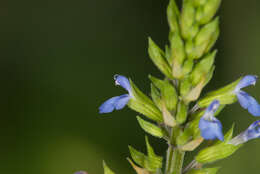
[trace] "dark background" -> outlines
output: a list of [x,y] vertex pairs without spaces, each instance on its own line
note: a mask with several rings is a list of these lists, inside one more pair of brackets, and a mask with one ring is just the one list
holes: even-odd
[[[1,106],[0,137],[0,172],[7,174],[36,174],[71,174],[78,170],[87,170],[91,174],[102,174],[102,159],[106,160],[109,166],[119,174],[134,173],[126,160],[129,155],[127,145],[130,144],[139,149],[144,151],[144,134],[135,119],[136,113],[128,109],[108,114],[103,117],[98,114],[98,107],[104,101],[113,96],[125,93],[125,91],[114,86],[113,75],[118,73],[131,77],[144,92],[149,93],[149,82],[147,75],[161,76],[159,72],[152,64],[147,55],[147,37],[151,36],[162,48],[167,41],[168,29],[165,12],[167,1],[163,0],[91,0],[76,0],[72,1],[62,0],[10,0],[1,2],[0,7],[1,34],[0,41]],[[223,2],[219,13],[221,21],[221,34],[216,47],[219,51],[216,61],[217,66],[213,80],[204,92],[224,85],[246,74],[260,74],[259,66],[260,62],[259,44],[260,36],[260,1],[252,0],[246,2],[242,0],[229,0]],[[233,174],[255,173],[259,172],[260,150],[260,141],[255,140],[248,143],[233,156],[218,163],[213,166],[222,166],[221,174]],[[236,103],[226,108],[219,118],[227,131],[233,122],[237,123],[235,133],[239,133],[256,119],[250,115]],[[153,146],[157,146],[156,151],[163,156],[166,146],[154,138],[150,138]],[[260,100],[260,87],[247,89]]]

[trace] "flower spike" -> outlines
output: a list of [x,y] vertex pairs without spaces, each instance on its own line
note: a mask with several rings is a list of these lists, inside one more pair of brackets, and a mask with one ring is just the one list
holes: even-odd
[[248,75],[244,77],[243,77],[238,84],[235,89],[235,91],[234,91],[237,97],[240,104],[243,108],[248,110],[248,112],[254,116],[260,116],[260,106],[258,102],[251,96],[247,93],[242,90],[241,89],[248,86],[253,85],[255,85],[257,78],[257,76],[252,75]]
[[119,85],[128,91],[128,94],[124,94],[120,96],[113,97],[104,102],[99,108],[99,113],[109,113],[113,111],[114,110],[119,110],[123,109],[128,102],[131,97],[132,97],[131,86],[129,80],[124,76],[120,75],[116,75],[114,76],[115,84],[118,85]]
[[260,138],[260,120],[256,121],[249,126],[248,129],[241,133],[237,136],[233,138],[233,139],[229,141],[229,144],[238,145],[246,142],[252,139],[259,138]]
[[208,107],[205,112],[203,116],[201,118],[199,122],[199,128],[201,132],[201,135],[204,139],[209,140],[218,139],[222,141],[224,140],[224,137],[222,131],[222,125],[220,121],[216,118],[215,119],[214,114],[218,108],[220,104],[218,100],[214,100]]

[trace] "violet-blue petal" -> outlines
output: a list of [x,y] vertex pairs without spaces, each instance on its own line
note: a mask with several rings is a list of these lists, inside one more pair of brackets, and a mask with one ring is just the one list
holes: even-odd
[[124,95],[113,97],[104,102],[99,108],[99,113],[109,113],[116,109],[117,110],[119,110],[123,108],[128,102],[130,98],[128,94],[124,94]]
[[257,77],[258,76],[252,75],[247,75],[243,77],[240,81],[236,87],[237,90],[241,89],[248,86],[253,85],[256,83]]
[[131,97],[127,94],[123,94],[125,95],[118,96],[120,97],[116,103],[115,104],[115,109],[118,110],[123,109],[128,102],[130,98]]
[[199,125],[200,130],[201,134],[202,137],[207,140],[211,140],[218,139],[222,141],[224,141],[224,137],[222,131],[222,125],[220,121],[214,117],[212,117],[212,120],[207,120],[202,117],[200,120]]
[[260,138],[260,120],[256,121],[254,123],[250,125],[248,129],[244,132],[244,137],[247,141],[251,139]]
[[209,112],[213,114],[215,113],[220,104],[218,100],[215,100],[211,102],[211,103],[207,108],[205,112],[206,114],[208,112],[209,114]]
[[251,96],[247,93],[243,91],[240,90],[237,94],[237,97],[240,104],[243,108],[248,110],[248,112],[254,116],[260,116],[260,106],[258,102]]
[[115,75],[114,78],[116,84],[119,85],[125,89],[130,93],[131,93],[131,86],[129,81],[128,78],[124,77],[126,76],[119,75]]

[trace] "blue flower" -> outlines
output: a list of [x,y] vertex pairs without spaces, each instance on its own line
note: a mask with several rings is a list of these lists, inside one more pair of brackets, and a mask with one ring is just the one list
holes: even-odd
[[231,140],[230,139],[229,144],[238,145],[246,142],[252,139],[259,138],[260,138],[260,120],[259,120],[257,121],[256,121],[248,127],[248,129],[241,133],[237,136]]
[[252,75],[248,75],[244,77],[243,77],[240,81],[236,87],[234,92],[235,92],[236,95],[240,104],[243,108],[248,110],[248,112],[254,116],[260,116],[260,106],[258,102],[251,96],[247,93],[241,90],[243,88],[251,85],[255,85],[257,78],[257,76]]
[[125,76],[119,75],[115,75],[114,77],[115,83],[116,85],[120,85],[122,87],[129,92],[127,93],[129,94],[125,94],[120,96],[113,97],[104,102],[99,108],[99,113],[109,113],[113,111],[114,110],[118,110],[123,109],[128,102],[129,100],[132,96],[131,90],[131,86],[129,81]]
[[201,134],[202,137],[207,140],[212,140],[217,138],[218,139],[222,141],[224,140],[224,137],[222,131],[222,125],[220,121],[216,118],[215,119],[214,114],[218,108],[220,104],[218,100],[214,100],[207,108],[205,111],[204,115],[201,118],[199,122],[199,127]]

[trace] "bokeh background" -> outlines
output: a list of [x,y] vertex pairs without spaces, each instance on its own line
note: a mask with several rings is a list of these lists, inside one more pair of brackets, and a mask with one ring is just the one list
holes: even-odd
[[[125,93],[122,89],[114,86],[113,75],[119,73],[132,78],[143,91],[149,93],[149,82],[147,75],[161,76],[159,72],[150,61],[147,54],[147,37],[151,36],[161,47],[167,42],[168,29],[165,12],[167,1],[163,0],[98,0],[76,0],[72,1],[62,0],[10,0],[1,2],[0,7],[1,34],[0,41],[1,112],[0,131],[0,172],[7,174],[28,174],[32,173],[43,174],[71,174],[79,170],[85,170],[92,174],[103,174],[102,163],[103,158],[118,174],[135,174],[126,160],[129,155],[127,145],[131,144],[140,150],[144,150],[144,134],[136,121],[136,113],[127,109],[102,116],[98,114],[98,107],[105,100],[113,96]],[[223,2],[219,13],[221,21],[221,35],[216,46],[219,50],[216,62],[217,67],[214,78],[204,92],[224,85],[245,74],[260,74],[260,54],[259,50],[260,30],[260,1],[252,0],[246,2],[242,0],[229,0]],[[255,173],[259,172],[260,154],[260,141],[251,141],[234,155],[229,158],[216,163],[215,166],[222,166],[221,174],[233,174]],[[231,125],[232,121],[236,123],[236,133],[242,131],[255,119],[238,105],[234,104],[226,108],[219,118],[223,123],[226,131]],[[154,138],[150,138],[158,153],[163,154],[167,146]],[[260,100],[260,85],[254,88],[247,89]]]

